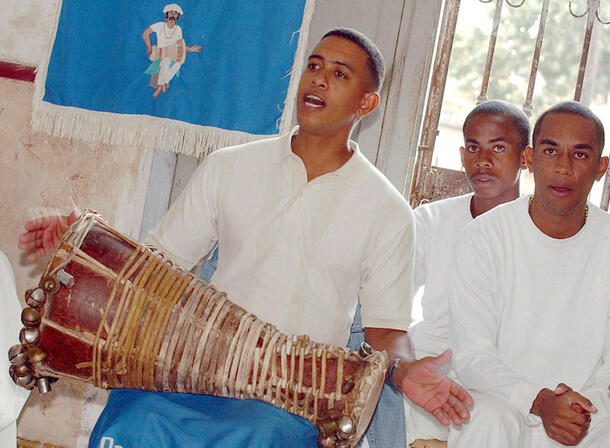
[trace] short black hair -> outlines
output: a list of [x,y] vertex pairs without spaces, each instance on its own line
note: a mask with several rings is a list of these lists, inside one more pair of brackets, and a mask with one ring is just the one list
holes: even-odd
[[546,116],[553,113],[564,113],[577,115],[592,121],[596,127],[599,146],[600,146],[599,154],[600,158],[605,144],[605,133],[603,124],[597,115],[594,113],[586,106],[581,103],[574,101],[565,101],[557,104],[548,109],[539,116],[534,126],[532,138],[534,142],[539,133],[543,121]]
[[373,84],[376,91],[380,90],[385,74],[385,64],[383,56],[378,47],[374,44],[372,40],[358,31],[348,28],[334,28],[325,33],[321,40],[327,37],[334,36],[346,39],[358,45],[368,56],[368,66]]
[[530,144],[529,138],[531,126],[528,118],[521,108],[511,103],[500,100],[492,99],[484,102],[478,105],[473,109],[469,113],[464,121],[462,129],[464,134],[470,120],[479,115],[494,115],[508,118],[512,120],[514,126],[520,137],[520,145],[522,150]]

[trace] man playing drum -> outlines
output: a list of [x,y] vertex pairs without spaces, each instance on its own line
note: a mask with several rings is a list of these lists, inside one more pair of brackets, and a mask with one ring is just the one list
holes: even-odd
[[[359,297],[366,339],[376,349],[387,350],[392,360],[388,380],[444,424],[460,424],[468,418],[472,399],[465,391],[438,371],[450,361],[451,352],[415,361],[406,331],[410,322],[410,300],[413,282],[414,226],[412,210],[402,196],[374,166],[369,163],[349,136],[359,120],[377,108],[384,69],[381,53],[369,39],[354,30],[338,29],[328,32],[313,51],[300,81],[297,102],[298,127],[287,135],[216,151],[201,164],[178,200],[148,238],[185,269],[192,269],[218,243],[220,264],[211,281],[220,289],[226,291],[233,301],[288,334],[306,334],[318,341],[344,347]],[[233,410],[223,411],[223,398],[205,397],[213,400],[208,417],[202,417],[195,439],[200,446],[287,446],[283,440],[303,433],[301,446],[316,446],[315,436],[290,421],[292,415],[274,424],[264,418],[265,409],[249,411],[250,429],[239,441],[219,432],[217,421],[234,421]],[[21,249],[34,249],[31,259],[45,253],[73,218],[37,220],[26,225],[28,232],[20,237]],[[128,406],[139,414],[155,400],[163,400],[163,394],[140,393],[144,401]],[[113,418],[104,412],[90,443],[96,447],[96,437],[109,435],[100,428]],[[116,444],[135,447],[139,442],[113,434]]]

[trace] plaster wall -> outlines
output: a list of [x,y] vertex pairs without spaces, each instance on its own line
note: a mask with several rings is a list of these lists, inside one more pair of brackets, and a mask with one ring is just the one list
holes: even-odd
[[3,24],[0,28],[0,61],[12,62],[30,66],[38,66],[45,55],[48,47],[50,33],[55,19],[59,1],[55,0],[2,0]]
[[[22,305],[25,290],[37,284],[46,259],[34,264],[28,264],[17,247],[17,238],[27,220],[45,213],[67,212],[75,202],[80,208],[89,207],[97,210],[112,224],[130,236],[139,236],[152,153],[135,149],[86,144],[32,133],[30,127],[31,105],[34,87],[31,83],[0,78],[0,230],[0,247],[8,256],[12,264]],[[42,398],[34,391],[22,413],[18,428],[19,435],[24,438],[65,446],[86,446],[87,434],[104,402],[105,394],[83,386],[59,382],[54,385],[54,392]],[[19,320],[19,316],[1,316]]]

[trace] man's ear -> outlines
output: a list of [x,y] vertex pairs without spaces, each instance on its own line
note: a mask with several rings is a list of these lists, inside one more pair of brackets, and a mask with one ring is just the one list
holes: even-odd
[[380,99],[380,95],[376,92],[368,92],[364,94],[364,95],[356,111],[356,117],[361,118],[371,113],[378,106]]
[[461,163],[462,164],[462,168],[465,168],[464,160],[464,156],[465,150],[464,146],[460,146],[459,150]]
[[529,171],[529,172],[533,173],[532,167],[533,163],[534,155],[534,151],[533,147],[528,145],[526,147],[524,151],[522,165],[525,169],[526,167]]
[[525,150],[527,147],[521,151],[520,160],[521,169],[524,170],[528,169],[528,165],[526,159],[526,152]]
[[598,172],[596,176],[596,181],[598,181],[603,177],[606,172],[608,168],[609,160],[608,156],[602,156],[600,160],[598,167]]

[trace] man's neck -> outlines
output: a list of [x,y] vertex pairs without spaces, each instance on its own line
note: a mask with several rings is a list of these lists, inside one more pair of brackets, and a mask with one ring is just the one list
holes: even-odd
[[541,203],[535,200],[535,196],[529,208],[529,214],[536,227],[548,236],[557,239],[563,239],[568,238],[576,234],[584,225],[586,221],[586,203],[573,212],[567,215],[556,215],[547,211]]
[[487,199],[474,195],[471,200],[470,209],[472,217],[474,218],[504,203],[517,199],[519,196],[519,184],[517,183],[514,187],[497,197],[491,199]]
[[301,158],[306,169],[308,182],[322,175],[335,171],[345,164],[351,157],[353,153],[349,146],[349,133],[342,132],[330,136],[326,135],[319,136],[310,134],[299,130],[299,133],[292,138],[291,145],[293,153]]

